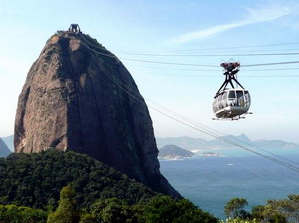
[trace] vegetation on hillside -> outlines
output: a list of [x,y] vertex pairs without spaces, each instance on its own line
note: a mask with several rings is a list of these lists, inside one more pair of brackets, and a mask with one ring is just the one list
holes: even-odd
[[97,200],[92,206],[90,211],[76,209],[77,205],[75,198],[75,192],[69,187],[64,187],[61,192],[60,197],[59,205],[56,211],[50,214],[47,222],[50,223],[62,222],[67,223],[111,223],[125,222],[136,223],[162,223],[166,222],[181,223],[196,223],[200,222],[205,223],[215,223],[219,221],[216,218],[194,206],[190,201],[184,199],[180,200],[175,200],[168,196],[158,195],[149,199],[149,201],[133,205],[129,205],[126,201],[117,198],[101,199]]
[[48,214],[46,211],[38,209],[34,209],[27,207],[18,206],[14,205],[0,205],[0,222],[3,223],[21,223],[19,222],[26,223],[41,223],[46,222]]
[[156,193],[147,187],[129,178],[125,175],[87,156],[70,151],[64,152],[56,150],[51,150],[38,153],[28,154],[11,154],[9,157],[0,159],[0,222],[6,223],[10,222],[39,223],[45,222],[52,223],[56,222],[71,223],[95,223],[99,222],[103,223],[124,222],[138,223],[181,222],[204,222],[208,223],[219,222],[216,218],[200,209],[187,200],[175,200],[168,196],[164,196]]
[[[33,223],[54,222],[86,223],[97,222],[105,223],[118,222],[142,223],[177,222],[204,222],[208,223],[219,222],[216,218],[200,209],[186,199],[178,200],[154,192],[150,189],[121,173],[86,155],[79,154],[71,151],[64,152],[57,150],[49,150],[38,153],[28,154],[12,154],[6,158],[0,158],[0,222],[6,223],[25,222]],[[270,200],[263,206],[254,206],[251,212],[246,211],[247,200],[242,198],[234,198],[227,203],[224,210],[228,218],[227,223],[250,223],[269,222],[273,223],[296,222],[299,218],[299,195],[289,195],[287,199],[277,200]]]
[[70,185],[76,192],[75,198],[81,207],[90,208],[96,199],[104,199],[112,197],[117,197],[125,200],[130,204],[146,200],[157,194],[149,188],[138,182],[129,178],[125,175],[88,156],[69,151],[65,152],[56,150],[49,150],[40,153],[24,154],[12,154],[6,158],[0,158],[0,204],[14,204],[20,206],[24,206],[45,209],[52,209],[58,207],[59,194],[61,189],[65,186]]
[[78,209],[78,201],[75,199],[76,193],[70,186],[66,186],[61,191],[59,205],[57,209],[53,212],[46,211],[24,207],[18,207],[14,205],[0,205],[0,223],[17,223],[21,222],[26,223],[55,223],[59,222],[64,223],[117,223],[121,222],[134,223],[162,223],[166,222],[179,223],[199,223],[218,223],[217,219],[206,212],[204,212],[195,206],[189,201],[184,199],[180,200],[175,200],[168,196],[159,195],[151,198],[149,201],[138,204],[130,205],[125,201],[117,198],[101,199],[97,200],[92,206],[90,211],[83,209]]

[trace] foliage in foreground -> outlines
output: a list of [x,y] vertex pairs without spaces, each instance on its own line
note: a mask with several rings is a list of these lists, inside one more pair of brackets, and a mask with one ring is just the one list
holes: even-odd
[[[99,222],[103,223],[124,222],[130,223],[189,222],[197,222],[210,223],[217,222],[217,219],[193,205],[189,200],[175,200],[170,197],[159,195],[140,183],[90,157],[70,151],[64,152],[56,150],[49,150],[38,153],[28,154],[12,154],[6,158],[0,159],[0,223],[13,223],[18,222],[27,223],[40,223],[44,222],[53,223],[95,223]],[[41,208],[42,210],[32,208]]]
[[78,209],[78,204],[75,198],[77,193],[68,185],[61,190],[59,204],[58,208],[53,212],[49,213],[42,210],[25,207],[20,207],[13,205],[0,206],[0,222],[3,223],[57,223],[117,223],[121,222],[132,223],[162,223],[166,222],[181,223],[189,222],[190,223],[218,223],[217,219],[208,213],[203,211],[195,206],[189,201],[184,199],[180,200],[175,200],[168,196],[157,195],[146,202],[130,205],[124,200],[117,198],[99,199],[92,205],[90,211],[83,209]]
[[129,178],[125,175],[86,155],[80,154],[70,151],[47,150],[42,152],[29,154],[12,154],[6,158],[0,158],[0,204],[14,204],[18,206],[24,206],[49,210],[57,208],[58,204],[60,190],[65,186],[70,185],[76,192],[75,198],[80,205],[80,208],[90,208],[93,203],[98,199],[106,199],[112,197],[116,197],[127,200],[128,204],[133,204],[157,195],[151,189],[136,181]]
[[224,212],[227,217],[236,218],[238,218],[245,219],[249,217],[249,214],[243,209],[248,203],[246,199],[242,198],[234,198],[227,202],[227,203],[224,208]]
[[75,198],[75,192],[68,185],[61,190],[60,194],[60,198],[59,205],[56,211],[52,213],[48,216],[48,223],[55,223],[60,222],[67,223],[78,222],[79,220],[79,211],[77,210],[77,206]]
[[228,223],[243,223],[260,222],[264,223],[265,222],[276,223],[299,222],[299,195],[291,194],[293,195],[289,195],[287,199],[275,200],[268,200],[264,206],[261,205],[253,207],[251,213],[246,211],[243,209],[247,204],[246,199],[240,198],[234,198],[227,203],[224,209],[224,211],[227,217],[232,217],[227,220]]
[[15,205],[0,205],[0,222],[3,223],[18,223],[22,222],[27,223],[41,223],[46,222],[48,214],[47,212],[39,209],[34,209],[27,207],[23,207],[21,206],[19,207]]
[[96,201],[92,206],[90,212],[82,210],[80,211],[76,209],[75,192],[69,187],[64,187],[61,192],[61,198],[59,202],[59,206],[56,211],[50,214],[48,218],[48,223],[62,222],[67,223],[88,223],[92,222],[97,223],[115,223],[119,222],[136,223],[162,223],[166,222],[181,223],[186,223],[184,222],[193,223],[199,222],[206,223],[215,223],[219,221],[207,212],[204,212],[195,206],[189,201],[184,199],[182,200],[175,200],[168,196],[159,195],[152,198],[149,201],[142,204],[128,205],[128,203],[123,200],[117,198],[101,199]]

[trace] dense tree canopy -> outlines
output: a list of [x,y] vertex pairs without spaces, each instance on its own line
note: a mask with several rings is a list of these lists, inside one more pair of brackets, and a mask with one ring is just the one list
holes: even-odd
[[75,191],[71,188],[68,185],[61,190],[60,194],[60,198],[59,205],[56,211],[52,213],[48,216],[48,220],[47,223],[60,223],[58,222],[65,223],[71,223],[78,222],[79,220],[79,212],[77,209],[77,203],[75,199]]
[[[185,199],[179,200],[175,200],[168,196],[157,195],[145,202],[142,202],[138,204],[130,205],[125,201],[117,198],[99,199],[92,206],[90,212],[76,211],[73,198],[75,196],[69,196],[69,198],[64,198],[61,193],[58,209],[53,213],[49,215],[48,223],[56,222],[71,223],[118,223],[122,222],[131,223],[165,223],[169,222],[176,223],[218,223],[217,219],[208,213],[203,211],[194,205],[189,201]],[[70,190],[67,188],[63,188],[62,192],[66,190]],[[78,218],[78,213],[80,217]]]
[[248,203],[246,199],[242,198],[234,198],[227,202],[227,203],[224,208],[224,212],[227,217],[238,218],[243,218],[241,219],[247,218],[249,214],[244,210],[244,207],[249,204]]
[[256,223],[258,222],[265,223],[263,222],[276,223],[299,222],[299,194],[290,194],[287,199],[275,200],[268,200],[265,205],[259,205],[253,207],[251,213],[247,212],[243,209],[247,204],[246,199],[240,198],[234,198],[227,202],[224,209],[225,214],[229,217],[231,217],[228,222],[246,222],[250,223],[252,222]]
[[140,222],[149,223],[162,223],[166,222],[179,223],[184,223],[186,222],[191,223],[195,223],[199,222],[204,223],[215,223],[219,221],[207,212],[205,212],[198,208],[188,200],[184,199],[178,201],[174,200],[168,196],[157,196],[150,199],[148,203],[142,208],[142,214],[140,218],[139,217]]
[[81,207],[90,208],[94,201],[101,198],[104,199],[112,197],[116,197],[126,200],[131,204],[144,200],[156,195],[151,189],[119,172],[88,156],[69,151],[65,152],[56,150],[49,150],[40,153],[24,154],[11,154],[8,158],[0,158],[0,204],[12,204],[37,208],[48,209],[56,208],[58,204],[60,190],[65,186],[70,185],[76,192],[75,198]]
[[[56,150],[49,150],[38,153],[28,154],[11,154],[9,157],[0,159],[0,222],[25,222],[39,223],[46,222],[50,223],[55,222],[68,223],[94,223],[99,222],[103,223],[124,222],[136,223],[183,222],[217,222],[217,219],[208,213],[203,211],[187,200],[175,200],[170,197],[157,194],[147,187],[129,178],[125,175],[117,171],[90,157],[70,151],[65,152]],[[45,210],[34,209],[32,208],[41,208]]]
[[289,195],[287,199],[275,200],[268,200],[265,206],[257,206],[253,208],[252,213],[253,217],[259,220],[269,222],[275,222],[279,223],[290,222],[298,222],[299,220],[299,195],[291,194],[293,195]]
[[38,209],[34,209],[27,207],[18,206],[14,205],[0,205],[0,222],[3,223],[21,223],[19,222],[26,223],[41,223],[46,222],[48,214],[46,211]]
[[[193,222],[213,223],[218,221],[215,217],[203,211],[186,199],[175,200],[168,196],[159,195],[147,187],[119,172],[90,157],[70,151],[64,152],[56,150],[51,150],[32,154],[11,154],[8,158],[0,158],[0,222],[7,223],[21,222],[40,223],[50,222],[94,223],[98,222],[105,223],[121,222],[140,223],[155,223],[172,222],[176,223]],[[248,204],[245,198],[234,198],[227,203],[225,207],[226,215],[234,218],[226,222],[266,222],[277,223],[296,222],[299,218],[299,195],[289,195],[287,199],[277,200],[270,200],[263,206],[254,206],[250,214],[243,209]]]

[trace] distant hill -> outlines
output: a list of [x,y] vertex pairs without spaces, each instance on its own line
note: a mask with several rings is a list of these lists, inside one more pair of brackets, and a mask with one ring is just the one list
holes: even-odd
[[160,148],[166,145],[175,145],[181,147],[185,149],[190,149],[195,147],[199,147],[207,145],[208,141],[205,140],[200,138],[192,138],[187,136],[184,136],[180,137],[171,137],[161,138],[157,137],[156,140],[158,148]]
[[10,150],[11,151],[13,152],[14,150],[14,144],[13,139],[14,141],[14,137],[12,134],[11,136],[1,137],[2,139]]
[[21,153],[13,153],[6,158],[0,158],[0,204],[12,204],[37,208],[47,209],[47,206],[57,207],[60,190],[67,185],[71,185],[76,192],[76,199],[80,205],[80,207],[89,208],[94,201],[101,198],[106,199],[112,197],[117,197],[125,200],[131,204],[146,200],[156,195],[151,189],[136,181],[129,178],[124,174],[88,156],[69,151],[64,152],[53,149],[43,152],[29,154]]
[[0,157],[5,157],[11,153],[11,152],[7,146],[1,138],[0,139]]
[[179,147],[175,145],[165,145],[165,146],[159,149],[159,153],[158,157],[161,159],[161,158],[166,159],[176,159],[192,157],[195,154],[189,151]]
[[[156,143],[157,141],[158,148],[162,148],[163,146],[172,144],[191,151],[195,150],[208,151],[217,149],[218,150],[226,150],[231,148],[235,146],[230,144],[219,139],[207,140],[199,138],[194,138],[183,136],[185,137],[180,137],[156,138]],[[244,134],[238,136],[228,135],[223,137],[223,138],[245,146],[252,145],[260,148],[267,149],[270,151],[280,153],[294,153],[299,152],[299,145],[294,143],[282,141],[283,140],[260,140],[252,141]]]
[[257,146],[265,148],[274,148],[291,149],[298,149],[299,147],[299,145],[294,143],[287,142],[280,140],[258,140],[253,143]]

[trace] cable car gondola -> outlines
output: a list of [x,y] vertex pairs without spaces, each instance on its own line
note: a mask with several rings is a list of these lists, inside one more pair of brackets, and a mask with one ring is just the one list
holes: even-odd
[[[225,75],[225,80],[217,92],[214,98],[213,106],[213,110],[217,119],[226,119],[237,120],[244,117],[242,115],[250,114],[248,112],[250,105],[250,96],[249,91],[244,88],[238,81],[234,76],[239,72],[240,68],[240,63],[234,62],[228,62],[226,63],[221,63],[220,66],[222,66],[224,70],[223,74]],[[232,88],[226,88],[229,83]],[[234,81],[236,84],[236,89],[233,83]]]

